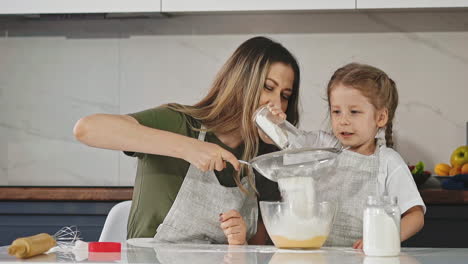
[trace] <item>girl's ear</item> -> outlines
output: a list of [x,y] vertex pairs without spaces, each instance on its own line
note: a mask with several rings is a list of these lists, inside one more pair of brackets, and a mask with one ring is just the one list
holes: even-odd
[[383,109],[378,111],[377,116],[377,126],[380,128],[385,127],[388,121],[388,109],[386,108]]

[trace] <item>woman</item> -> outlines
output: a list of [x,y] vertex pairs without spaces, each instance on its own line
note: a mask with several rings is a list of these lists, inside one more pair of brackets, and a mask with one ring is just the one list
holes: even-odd
[[[240,45],[218,73],[208,94],[199,102],[192,106],[170,104],[128,115],[96,114],[79,119],[73,131],[78,140],[90,146],[124,151],[128,155],[138,157],[138,164],[128,228],[128,238],[141,237],[152,237],[161,242],[177,242],[245,244],[247,239],[258,233],[252,240],[255,244],[264,242],[266,235],[262,222],[258,220],[260,232],[257,233],[257,203],[254,176],[248,173],[248,168],[240,166],[238,159],[249,160],[259,154],[259,133],[252,121],[253,114],[260,106],[270,103],[280,107],[287,113],[289,121],[294,124],[298,122],[299,67],[291,53],[280,44],[264,37],[254,37]],[[261,135],[263,141],[271,143],[265,136]]]

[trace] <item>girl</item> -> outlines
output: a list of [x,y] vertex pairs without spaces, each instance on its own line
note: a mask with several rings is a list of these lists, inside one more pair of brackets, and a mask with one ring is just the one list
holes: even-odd
[[[380,69],[367,65],[351,63],[337,70],[330,79],[327,89],[327,96],[333,135],[322,131],[316,132],[304,132],[304,138],[299,139],[303,146],[322,147],[348,147],[337,158],[336,170],[330,175],[320,178],[316,183],[318,197],[323,200],[330,201],[337,201],[338,207],[331,233],[325,245],[330,246],[353,246],[353,248],[362,248],[362,218],[367,196],[386,193],[397,197],[399,206],[402,213],[401,224],[401,240],[403,241],[411,237],[423,227],[425,207],[407,165],[399,154],[391,148],[393,146],[392,133],[394,115],[398,104],[398,95],[395,83]],[[270,111],[283,118],[287,116],[277,107],[269,105]],[[385,134],[383,139],[380,134]]]
[[[245,168],[240,169],[239,159],[249,160],[257,155],[260,143],[257,130],[251,122],[252,113],[261,106],[270,103],[280,106],[281,110],[286,112],[290,121],[296,125],[298,118],[298,101],[300,76],[298,64],[292,54],[280,44],[263,37],[256,37],[246,41],[235,51],[218,73],[208,94],[199,102],[192,106],[170,104],[128,115],[96,114],[79,119],[73,131],[78,140],[90,146],[124,151],[128,155],[139,158],[128,227],[128,238],[153,237],[158,241],[183,243],[218,243],[243,244],[257,232],[257,201],[253,175],[245,176]],[[262,243],[266,235],[261,221],[259,221],[258,243]],[[261,185],[258,189],[261,195],[278,187]],[[226,161],[232,165],[226,167]]]

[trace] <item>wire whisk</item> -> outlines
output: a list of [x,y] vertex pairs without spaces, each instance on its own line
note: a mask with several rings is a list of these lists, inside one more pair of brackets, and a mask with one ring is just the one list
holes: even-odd
[[81,240],[80,235],[80,231],[78,230],[76,226],[65,226],[59,230],[52,236],[55,240],[56,242],[58,247],[66,247],[73,246],[77,240]]

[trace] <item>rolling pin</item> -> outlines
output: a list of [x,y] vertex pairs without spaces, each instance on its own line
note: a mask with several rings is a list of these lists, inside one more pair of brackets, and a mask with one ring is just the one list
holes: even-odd
[[56,240],[50,235],[45,233],[41,233],[33,236],[19,238],[13,241],[8,250],[9,255],[13,255],[19,258],[29,258],[46,252],[50,249],[56,245]]

